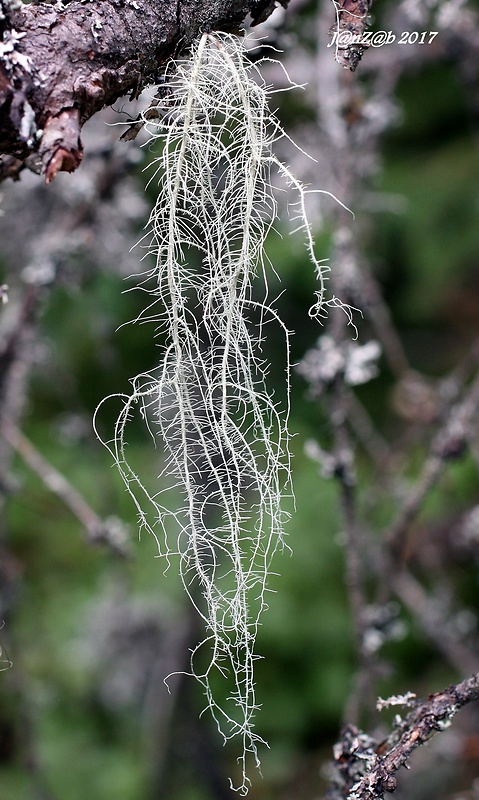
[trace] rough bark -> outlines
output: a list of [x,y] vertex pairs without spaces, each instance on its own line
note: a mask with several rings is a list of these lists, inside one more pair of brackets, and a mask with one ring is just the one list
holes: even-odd
[[144,86],[158,81],[165,64],[174,55],[185,50],[203,30],[236,30],[250,12],[254,23],[263,21],[274,8],[274,0],[76,0],[66,5],[61,3],[24,5],[18,0],[0,0],[0,86],[0,179],[16,176],[29,159],[28,166],[36,159],[38,171],[42,170],[49,183],[59,171],[73,171],[81,162],[83,149],[80,136],[82,126],[93,114],[125,95],[137,96]]

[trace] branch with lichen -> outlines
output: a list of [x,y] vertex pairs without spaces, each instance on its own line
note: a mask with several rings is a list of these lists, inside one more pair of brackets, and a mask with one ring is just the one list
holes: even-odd
[[425,700],[418,700],[410,693],[403,697],[394,697],[378,703],[378,709],[393,705],[402,705],[412,708],[404,719],[396,715],[393,732],[380,744],[356,728],[349,726],[343,731],[341,739],[334,749],[334,760],[335,774],[330,798],[348,798],[352,800],[383,800],[385,792],[394,792],[397,787],[396,774],[401,767],[406,767],[413,751],[430,740],[433,735],[448,728],[453,718],[460,709],[469,703],[479,699],[479,673],[459,683],[451,685],[442,691],[431,695]]
[[0,179],[17,176],[24,166],[43,171],[47,184],[61,171],[71,172],[80,165],[83,155],[81,130],[85,122],[103,107],[111,105],[119,98],[128,95],[136,98],[145,86],[156,82],[172,56],[187,50],[203,30],[237,30],[249,12],[254,22],[262,21],[274,9],[274,4],[259,0],[224,0],[220,3],[213,0],[129,0],[122,2],[103,0],[86,4],[75,0],[67,5],[44,3],[23,4],[20,0],[0,0]]

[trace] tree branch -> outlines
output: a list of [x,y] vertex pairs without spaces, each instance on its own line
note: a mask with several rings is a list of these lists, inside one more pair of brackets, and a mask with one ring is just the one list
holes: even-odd
[[79,166],[84,152],[80,136],[82,126],[93,114],[128,93],[135,98],[146,84],[157,82],[169,59],[186,49],[203,30],[236,30],[249,12],[256,23],[273,11],[274,3],[267,0],[104,0],[100,2],[74,1],[65,6],[61,3],[24,5],[17,0],[0,0],[0,74],[0,177],[11,171],[13,157],[23,162],[34,153],[39,153],[47,184],[60,171],[72,171]]
[[131,554],[129,550],[124,526],[115,518],[102,520],[74,487],[67,478],[52,466],[15,425],[4,424],[2,434],[10,445],[14,448],[24,461],[40,478],[46,487],[62,501],[83,525],[88,539],[92,544],[104,544],[116,555],[127,559]]
[[385,792],[394,792],[397,786],[396,774],[402,766],[407,767],[409,758],[414,750],[431,739],[434,734],[447,729],[456,713],[465,705],[479,699],[479,673],[440,692],[431,695],[425,700],[416,700],[413,693],[378,701],[378,710],[392,706],[407,706],[412,709],[404,719],[396,715],[393,730],[386,740],[380,743],[350,724],[342,731],[341,740],[334,746],[334,771],[333,785],[328,794],[329,800],[384,800]]

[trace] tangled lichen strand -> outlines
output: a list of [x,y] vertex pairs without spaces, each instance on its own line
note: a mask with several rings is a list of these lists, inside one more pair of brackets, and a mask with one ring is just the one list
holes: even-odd
[[[279,408],[267,386],[268,366],[261,351],[265,323],[277,322],[285,337],[285,372],[289,376],[288,333],[267,301],[267,275],[271,267],[264,253],[264,243],[278,213],[269,175],[273,167],[297,190],[300,224],[323,291],[323,267],[315,258],[311,230],[304,212],[305,190],[272,154],[272,144],[283,133],[268,107],[269,92],[259,72],[259,63],[251,64],[241,40],[228,34],[204,34],[190,57],[175,64],[162,118],[146,123],[152,140],[159,140],[163,145],[153,165],[158,194],[148,225],[148,248],[156,263],[142,278],[140,286],[151,298],[140,320],[153,322],[164,343],[160,366],[150,373],[137,376],[117,422],[111,450],[126,485],[135,500],[141,525],[156,537],[160,554],[179,553],[181,577],[186,591],[205,623],[207,637],[192,653],[191,671],[204,687],[208,705],[224,738],[242,736],[243,748],[240,792],[247,792],[246,755],[251,752],[259,766],[253,720],[257,708],[253,675],[254,645],[259,617],[265,605],[266,581],[275,549],[283,545],[284,514],[280,504],[290,485],[287,408]],[[139,406],[154,440],[161,440],[165,456],[156,492],[147,491],[140,476],[130,467],[126,453],[125,428],[135,406]],[[220,707],[211,687],[213,670],[233,681],[228,708]],[[253,299],[252,280],[263,280],[265,299],[261,304]],[[171,517],[177,522],[177,541],[171,543]],[[184,499],[180,508],[176,506],[177,492]]]

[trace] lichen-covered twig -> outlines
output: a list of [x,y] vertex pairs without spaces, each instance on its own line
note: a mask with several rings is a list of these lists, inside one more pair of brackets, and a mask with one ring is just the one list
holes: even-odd
[[[344,730],[340,741],[334,748],[336,773],[331,797],[353,800],[383,800],[385,792],[393,792],[397,786],[396,774],[402,766],[407,766],[408,760],[413,751],[426,742],[436,733],[444,730],[449,727],[454,716],[465,705],[479,699],[479,673],[457,684],[451,685],[442,691],[431,695],[425,701],[417,700],[410,694],[403,698],[391,698],[389,704],[405,705],[413,708],[405,718],[397,717],[394,729],[385,741],[378,743],[357,729],[349,727]],[[388,705],[383,700],[381,706]]]

